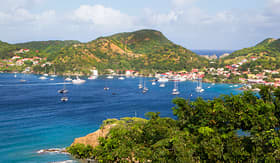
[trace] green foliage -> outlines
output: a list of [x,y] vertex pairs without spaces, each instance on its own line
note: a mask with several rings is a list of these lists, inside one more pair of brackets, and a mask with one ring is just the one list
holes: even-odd
[[10,44],[0,41],[0,59],[7,59],[11,57],[15,51],[19,49],[20,48],[14,45]]
[[76,144],[74,145],[73,145],[67,148],[67,152],[68,152],[75,157],[79,159],[83,159],[92,158],[93,156],[93,148],[91,146],[87,145],[87,146],[83,144]]
[[89,156],[101,162],[205,162],[278,162],[280,159],[280,135],[279,131],[280,91],[279,89],[274,90],[270,87],[263,87],[259,98],[251,92],[245,92],[240,95],[225,95],[210,101],[206,101],[200,98],[192,102],[181,98],[177,98],[172,101],[177,105],[173,109],[174,115],[177,115],[177,120],[159,117],[159,113],[147,113],[146,116],[151,120],[145,120],[138,118],[124,118],[120,120],[112,120],[104,121],[104,123],[109,124],[113,123],[117,125],[111,129],[107,137],[99,139],[99,145],[93,149],[93,154]]

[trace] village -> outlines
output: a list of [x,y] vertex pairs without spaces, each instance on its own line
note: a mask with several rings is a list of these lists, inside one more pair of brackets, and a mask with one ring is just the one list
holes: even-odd
[[[203,80],[204,82],[221,83],[236,83],[257,84],[261,84],[273,86],[280,86],[280,77],[279,70],[264,69],[260,72],[259,69],[249,69],[249,68],[245,71],[241,71],[241,66],[246,63],[258,60],[258,57],[249,57],[251,58],[241,60],[240,62],[229,65],[222,67],[205,67],[201,69],[193,69],[190,71],[177,71],[179,72],[170,71],[163,73],[145,73],[134,70],[120,70],[106,69],[106,74],[113,75],[137,76],[141,76],[145,75],[151,77],[155,77],[160,80],[167,81],[175,81],[198,80]],[[29,51],[30,53],[30,49],[21,49],[15,52],[15,55],[8,59],[4,59],[0,61],[0,72],[10,72],[19,71],[23,73],[34,73],[32,67],[35,66],[45,67],[47,65],[51,67],[52,63],[48,62],[46,57],[42,58],[37,56],[27,57],[22,57],[27,55]],[[212,65],[217,59],[215,58],[211,58]],[[35,52],[38,53],[38,51]]]

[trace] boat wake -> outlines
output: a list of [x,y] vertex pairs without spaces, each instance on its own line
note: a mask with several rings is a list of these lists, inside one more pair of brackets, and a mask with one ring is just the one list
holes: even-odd
[[49,149],[42,149],[36,152],[38,154],[69,154],[66,150],[66,148],[51,148]]

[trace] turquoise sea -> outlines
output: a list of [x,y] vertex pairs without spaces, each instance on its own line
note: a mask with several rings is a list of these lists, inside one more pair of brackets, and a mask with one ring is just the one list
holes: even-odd
[[[23,162],[31,163],[36,162],[40,163],[73,160],[70,155],[62,154],[39,154],[36,152],[42,149],[57,148],[63,148],[68,146],[73,142],[74,138],[84,136],[98,129],[104,119],[111,118],[132,117],[136,115],[138,117],[144,117],[145,112],[161,112],[160,116],[174,117],[172,113],[172,100],[175,96],[171,94],[173,87],[173,82],[167,82],[165,88],[159,88],[159,84],[153,86],[150,78],[146,78],[146,84],[149,90],[146,94],[142,94],[138,88],[139,78],[127,78],[124,80],[112,79],[108,79],[101,77],[95,80],[87,80],[86,84],[78,85],[66,84],[66,87],[69,91],[68,95],[69,101],[64,103],[60,101],[61,95],[56,92],[63,87],[63,77],[56,77],[53,81],[47,80],[39,80],[40,75],[24,74],[17,74],[16,78],[11,74],[0,74],[0,154],[0,162],[6,163]],[[196,82],[188,81],[179,83],[179,87],[180,95],[177,97],[189,98],[193,100],[199,96],[205,99],[211,99],[222,94],[237,94],[242,92],[231,85],[227,84],[219,84],[213,85],[206,83],[202,83],[206,92],[200,93],[195,93]],[[104,86],[108,86],[110,90],[104,91]],[[27,82],[20,82],[23,78]]]

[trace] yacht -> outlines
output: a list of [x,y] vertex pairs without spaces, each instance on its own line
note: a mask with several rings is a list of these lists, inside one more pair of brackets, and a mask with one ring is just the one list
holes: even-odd
[[75,84],[82,84],[86,82],[87,81],[80,79],[77,75],[76,79],[72,80],[72,83]]
[[115,78],[111,75],[107,76],[107,79],[111,79]]

